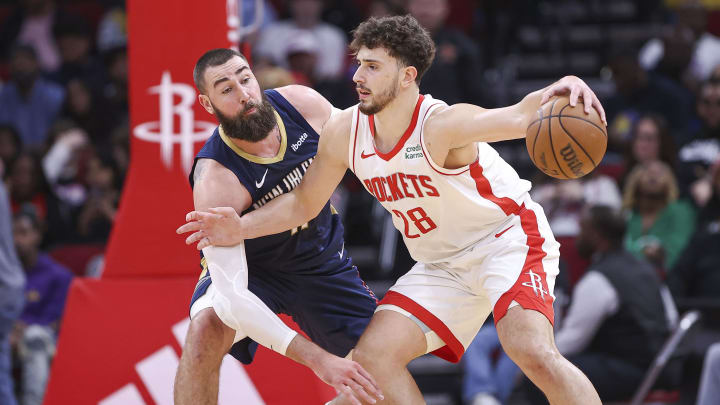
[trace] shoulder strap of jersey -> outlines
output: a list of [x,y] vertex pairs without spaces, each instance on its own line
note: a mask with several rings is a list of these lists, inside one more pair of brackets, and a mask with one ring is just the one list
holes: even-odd
[[356,151],[358,140],[357,141],[358,133],[358,128],[360,124],[360,113],[358,105],[355,105],[352,109],[352,121],[350,129],[350,138],[348,154],[349,152],[349,158],[348,162],[353,173],[356,173],[355,166],[355,161]]

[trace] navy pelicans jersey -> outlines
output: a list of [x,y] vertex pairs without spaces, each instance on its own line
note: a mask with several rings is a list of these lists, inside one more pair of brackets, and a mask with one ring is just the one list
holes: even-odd
[[[256,157],[241,150],[225,135],[221,127],[217,128],[196,156],[189,178],[192,187],[194,170],[198,159],[207,158],[215,160],[233,172],[251,196],[252,204],[243,214],[261,207],[276,197],[293,190],[299,183],[317,152],[319,136],[298,111],[276,90],[266,90],[265,93],[274,109],[281,136],[281,143],[277,156],[269,158]],[[277,234],[246,240],[245,247],[250,272],[287,271],[295,272],[312,269],[318,270],[330,261],[346,259],[343,242],[343,228],[339,217],[328,202],[318,216],[302,226]]]

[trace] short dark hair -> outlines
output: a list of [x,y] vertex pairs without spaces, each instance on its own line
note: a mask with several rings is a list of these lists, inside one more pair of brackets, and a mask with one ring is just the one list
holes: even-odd
[[351,50],[355,55],[363,45],[371,50],[379,47],[386,49],[389,55],[397,59],[405,66],[414,66],[417,70],[416,82],[419,84],[422,77],[431,65],[435,55],[435,45],[430,35],[418,22],[415,18],[410,15],[393,16],[378,18],[372,17],[360,24],[353,32],[353,39],[350,45]]
[[229,60],[235,56],[238,56],[244,60],[248,60],[240,53],[232,49],[222,48],[217,48],[205,52],[197,61],[193,71],[193,78],[196,86],[201,93],[205,94],[205,89],[203,81],[203,75],[207,68],[224,64]]
[[625,217],[621,211],[610,206],[606,205],[593,205],[588,208],[586,216],[589,220],[591,225],[600,236],[609,242],[614,246],[618,246],[622,245],[627,226]]

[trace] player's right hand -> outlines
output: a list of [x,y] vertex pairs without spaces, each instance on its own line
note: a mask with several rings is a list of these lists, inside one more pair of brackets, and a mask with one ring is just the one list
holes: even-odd
[[178,234],[194,232],[186,238],[186,244],[190,245],[196,242],[198,251],[209,246],[233,246],[241,243],[244,239],[241,232],[242,228],[240,225],[241,221],[240,217],[234,209],[230,207],[220,207],[216,208],[209,208],[208,212],[202,211],[195,211],[189,212],[186,216],[186,223],[175,230]]
[[335,388],[336,392],[343,395],[355,405],[362,405],[358,398],[368,403],[374,404],[379,400],[383,400],[384,398],[379,387],[371,375],[358,363],[348,359],[330,355],[317,367],[312,369],[321,380]]

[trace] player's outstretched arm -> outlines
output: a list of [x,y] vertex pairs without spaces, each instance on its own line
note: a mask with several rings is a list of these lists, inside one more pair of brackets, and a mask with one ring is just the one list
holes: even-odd
[[282,232],[301,225],[316,217],[327,202],[348,168],[348,149],[351,114],[349,109],[333,115],[323,129],[317,154],[300,183],[292,192],[279,196],[261,208],[240,217],[234,208],[220,207],[193,211],[187,214],[185,224],[178,228],[177,233],[192,233],[186,240],[187,244],[198,243],[197,248],[202,249],[207,246],[232,246],[243,240]]
[[426,125],[427,130],[444,134],[449,137],[449,148],[459,148],[474,142],[491,142],[521,138],[525,137],[528,125],[536,116],[538,108],[554,96],[569,95],[571,105],[575,106],[579,100],[584,103],[586,113],[590,112],[592,108],[596,109],[602,120],[606,124],[605,112],[598,98],[585,82],[574,76],[567,76],[545,88],[531,93],[524,97],[519,103],[507,107],[492,109],[486,109],[470,104],[456,104],[441,110],[431,116]]

